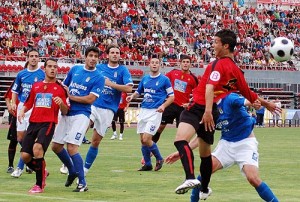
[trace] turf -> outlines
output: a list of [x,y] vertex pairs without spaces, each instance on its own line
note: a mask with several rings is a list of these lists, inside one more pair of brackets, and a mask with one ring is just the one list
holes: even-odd
[[[161,171],[141,172],[136,171],[140,166],[141,155],[139,137],[136,133],[134,128],[125,128],[125,133],[123,141],[109,139],[112,132],[109,130],[107,136],[103,140],[100,146],[100,152],[96,160],[87,177],[89,191],[84,193],[73,193],[74,185],[68,188],[64,187],[66,175],[60,174],[59,170],[61,163],[54,153],[49,149],[46,155],[47,167],[51,175],[47,178],[47,185],[44,193],[35,195],[28,194],[28,191],[35,182],[35,175],[25,173],[18,179],[12,178],[6,171],[8,162],[7,157],[7,152],[8,140],[6,140],[7,129],[0,129],[0,133],[2,140],[0,143],[0,201],[60,201],[104,201],[113,202],[117,201],[126,202],[132,202],[149,201],[154,202],[189,201],[190,192],[183,195],[178,195],[174,193],[175,188],[183,182],[184,178],[184,173],[180,162],[170,165],[164,165]],[[299,176],[300,160],[299,156],[300,146],[299,147],[300,139],[299,128],[257,128],[255,131],[259,143],[260,161],[260,177],[269,185],[280,201],[289,202],[295,202],[300,200],[299,183]],[[215,173],[212,177],[210,185],[214,192],[208,200],[217,202],[224,201],[245,202],[262,201],[255,191],[241,174],[237,166],[233,166],[232,168]],[[163,157],[176,150],[173,144],[174,137],[176,132],[176,128],[167,128],[164,132],[159,142],[159,146]],[[198,171],[200,162],[198,152],[195,151],[195,156],[196,174]],[[84,158],[89,145],[81,145],[80,152]],[[19,155],[18,152],[15,161],[16,166]],[[88,139],[91,139],[91,132],[89,130]],[[215,137],[218,141],[219,133]]]

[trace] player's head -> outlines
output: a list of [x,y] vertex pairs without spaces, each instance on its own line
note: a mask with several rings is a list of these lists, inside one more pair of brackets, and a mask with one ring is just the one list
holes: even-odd
[[185,72],[189,71],[189,69],[191,66],[191,60],[190,56],[186,55],[181,55],[180,58],[180,64],[181,70]]
[[45,76],[45,80],[52,80],[56,78],[57,72],[58,71],[57,60],[53,58],[49,58],[45,61],[44,66]]
[[37,50],[35,49],[29,49],[27,53],[27,59],[28,63],[27,67],[29,67],[30,69],[30,67],[34,69],[38,67],[39,58],[39,54]]
[[160,68],[161,64],[161,60],[158,58],[160,57],[154,56],[150,59],[149,68],[150,66],[150,71],[151,73],[156,75],[157,74],[159,73]]
[[115,66],[118,65],[120,58],[120,50],[119,46],[115,44],[113,44],[109,45],[106,49],[106,52],[108,56],[108,64],[111,65]]
[[85,56],[85,67],[88,69],[94,69],[96,65],[97,64],[99,59],[100,53],[99,49],[97,47],[91,46],[93,47],[89,47],[86,49]]
[[237,43],[237,38],[236,34],[232,31],[227,29],[224,29],[219,31],[215,34],[213,46],[215,51],[216,57],[219,58],[224,56],[228,54],[229,53],[233,53],[234,51],[234,49]]

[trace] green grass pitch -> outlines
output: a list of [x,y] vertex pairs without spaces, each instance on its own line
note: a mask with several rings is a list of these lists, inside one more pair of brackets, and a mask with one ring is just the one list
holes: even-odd
[[[184,202],[189,201],[190,191],[186,194],[182,195],[178,195],[174,193],[175,188],[183,182],[185,176],[180,162],[170,165],[164,165],[161,171],[141,172],[136,171],[140,166],[141,155],[139,137],[136,133],[136,128],[125,128],[124,141],[114,140],[110,140],[111,133],[110,129],[100,145],[99,154],[87,177],[89,191],[84,193],[74,193],[75,184],[68,188],[64,187],[66,175],[60,174],[59,170],[61,163],[54,153],[49,148],[46,156],[47,168],[50,173],[44,193],[33,195],[28,194],[28,191],[35,182],[35,175],[25,173],[18,179],[12,178],[6,171],[8,163],[7,154],[8,140],[6,140],[7,129],[0,129],[0,133],[2,140],[0,143],[0,201],[20,201],[24,202],[41,201],[81,201],[85,202],[89,201],[126,202],[174,202],[172,201]],[[259,142],[260,164],[260,177],[269,185],[280,201],[289,202],[295,202],[300,201],[299,181],[300,167],[300,128],[255,128],[255,133]],[[246,202],[262,201],[255,191],[241,174],[237,166],[230,167],[230,169],[219,171],[212,176],[210,187],[214,190],[208,201],[223,202],[223,201]],[[173,144],[174,137],[176,132],[176,128],[166,128],[158,144],[161,152],[164,157],[176,150]],[[199,173],[199,163],[200,163],[198,151],[195,151],[195,173]],[[79,151],[84,159],[89,145],[82,145]],[[14,165],[16,166],[20,154],[17,152]],[[91,140],[91,130],[86,137]],[[219,138],[219,131],[215,136],[216,142]]]

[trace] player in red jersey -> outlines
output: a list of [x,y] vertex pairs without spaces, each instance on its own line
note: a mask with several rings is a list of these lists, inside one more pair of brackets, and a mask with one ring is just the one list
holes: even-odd
[[10,142],[8,148],[8,157],[9,163],[7,171],[7,173],[12,173],[14,170],[14,166],[13,164],[17,146],[18,143],[17,138],[17,134],[16,119],[17,121],[16,115],[16,111],[12,110],[11,103],[12,94],[11,89],[14,82],[13,81],[11,85],[5,94],[4,97],[9,114],[9,128],[7,136],[7,139],[11,141]]
[[200,84],[193,90],[193,102],[187,109],[182,112],[174,144],[178,151],[181,157],[181,160],[186,176],[184,183],[179,186],[175,189],[175,193],[180,194],[186,193],[189,189],[200,186],[200,181],[195,179],[194,170],[194,158],[193,153],[188,143],[193,135],[197,132],[199,147],[199,152],[201,160],[200,171],[202,178],[202,189],[201,191],[203,195],[209,195],[208,188],[212,171],[211,149],[214,139],[215,123],[218,117],[218,113],[216,103],[230,93],[238,91],[252,103],[259,102],[271,112],[280,111],[273,102],[267,102],[261,98],[259,98],[257,94],[250,90],[242,72],[233,60],[233,52],[236,45],[236,35],[233,31],[224,29],[217,32],[214,38],[213,46],[217,60],[208,65],[202,77]]
[[174,118],[176,121],[176,128],[179,124],[179,118],[181,113],[188,104],[190,99],[190,96],[193,90],[198,84],[198,80],[196,76],[190,72],[191,62],[191,58],[186,55],[181,55],[180,60],[180,69],[175,69],[170,71],[165,75],[170,79],[174,92],[175,98],[173,103],[167,107],[163,113],[162,118],[161,124],[158,130],[152,139],[156,143],[159,139],[161,134],[165,128],[167,124],[173,124]]
[[58,121],[58,114],[60,109],[62,114],[67,114],[68,110],[67,101],[66,103],[67,96],[66,92],[62,85],[56,81],[57,69],[57,61],[51,58],[46,60],[44,65],[45,69],[45,79],[46,80],[34,83],[29,95],[18,115],[18,121],[22,122],[27,111],[33,108],[29,121],[30,123],[26,135],[23,140],[23,146],[21,150],[21,156],[23,160],[30,168],[36,172],[36,183],[29,191],[29,193],[40,193],[44,191],[46,176],[47,178],[48,173],[45,169],[46,164],[44,158],[45,153],[52,139],[56,125]]
[[121,97],[120,103],[117,111],[114,115],[112,123],[113,134],[111,138],[111,140],[117,139],[118,137],[116,130],[116,123],[119,119],[120,127],[120,131],[119,140],[123,140],[124,125],[125,121],[125,112],[126,112],[129,105],[129,102],[127,102],[126,97],[127,97],[127,93],[126,92],[122,92]]

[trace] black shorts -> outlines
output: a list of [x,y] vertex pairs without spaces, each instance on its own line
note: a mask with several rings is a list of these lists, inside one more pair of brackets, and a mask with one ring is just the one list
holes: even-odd
[[9,126],[10,124],[9,129],[7,135],[7,139],[13,141],[17,141],[17,125],[16,127],[17,122],[17,118],[14,116],[10,114],[9,115]]
[[125,114],[124,109],[118,109],[116,113],[114,115],[113,120],[117,122],[119,119],[119,123],[124,123],[125,121]]
[[31,154],[33,157],[33,147],[35,143],[40,143],[42,146],[45,154],[45,152],[46,152],[54,134],[55,127],[55,123],[51,123],[47,122],[43,123],[33,123],[31,122],[28,127],[27,132],[24,138],[23,139],[22,145],[21,152],[25,152]]
[[[180,122],[184,122],[189,124],[193,126],[195,129],[198,137],[202,138],[205,142],[212,145],[214,142],[214,132],[216,131],[209,132],[211,131],[205,131],[205,129],[204,124],[200,124],[200,120],[201,121],[205,110],[205,106],[203,105],[202,105],[195,104],[190,107],[182,112],[180,118]],[[215,124],[216,123],[219,115],[216,104],[213,105],[213,110],[212,114],[214,119]]]
[[161,124],[173,124],[174,119],[176,119],[176,126],[177,128],[179,124],[179,120],[181,112],[185,109],[184,108],[173,103],[166,108],[165,109],[163,113],[162,118]]

